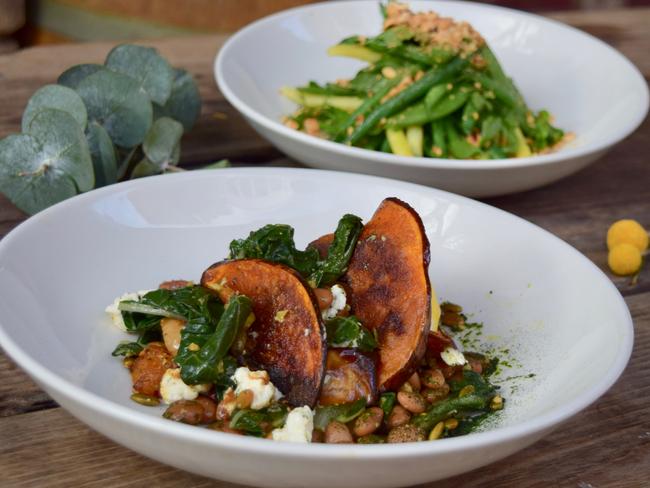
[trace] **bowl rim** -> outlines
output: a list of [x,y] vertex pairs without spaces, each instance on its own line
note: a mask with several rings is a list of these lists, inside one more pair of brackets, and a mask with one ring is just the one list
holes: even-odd
[[209,448],[225,448],[239,452],[260,455],[306,459],[348,459],[352,456],[358,460],[386,459],[398,456],[426,456],[463,451],[531,437],[538,433],[542,434],[590,405],[606,392],[618,379],[623,372],[631,355],[634,339],[633,322],[628,308],[622,296],[611,280],[592,262],[570,245],[547,231],[517,216],[478,201],[421,185],[372,176],[324,170],[289,168],[229,168],[216,173],[209,170],[162,175],[119,183],[76,196],[40,212],[17,226],[0,241],[0,265],[6,249],[26,231],[72,206],[84,205],[110,194],[123,192],[139,187],[149,188],[158,184],[163,177],[168,182],[217,177],[224,171],[244,177],[254,173],[306,176],[321,181],[323,177],[342,177],[388,183],[397,187],[427,193],[485,211],[505,215],[560,246],[580,260],[584,261],[606,284],[616,298],[621,318],[617,323],[622,339],[620,351],[612,368],[586,391],[568,403],[557,406],[534,418],[514,425],[435,442],[376,445],[339,445],[311,444],[306,448],[304,444],[285,442],[269,442],[264,439],[233,435],[168,421],[117,403],[72,383],[53,372],[23,349],[14,341],[3,325],[4,319],[0,316],[0,345],[8,355],[42,387],[81,407],[86,411],[110,418],[125,425],[157,435],[170,437],[180,442],[191,443]]
[[371,160],[377,164],[409,167],[460,170],[486,170],[542,166],[561,162],[568,159],[581,158],[604,151],[629,136],[644,121],[650,106],[650,93],[645,79],[637,67],[619,51],[603,41],[585,32],[556,20],[542,16],[509,8],[467,1],[447,0],[443,2],[430,1],[431,4],[442,3],[450,4],[488,11],[498,11],[512,16],[528,18],[532,21],[562,29],[567,32],[587,39],[621,60],[629,71],[629,76],[634,78],[642,92],[637,111],[627,118],[624,124],[618,126],[617,130],[598,142],[576,147],[566,147],[551,153],[520,158],[511,158],[480,160],[468,159],[443,159],[420,157],[406,157],[350,146],[309,135],[287,127],[282,123],[262,114],[244,102],[226,82],[225,73],[230,51],[245,36],[253,35],[257,29],[299,13],[317,10],[324,7],[338,6],[376,8],[377,0],[337,0],[299,6],[270,15],[249,24],[228,38],[216,55],[213,67],[216,82],[224,97],[241,113],[247,118],[278,135],[304,145],[313,146],[323,151],[329,151],[343,157]]

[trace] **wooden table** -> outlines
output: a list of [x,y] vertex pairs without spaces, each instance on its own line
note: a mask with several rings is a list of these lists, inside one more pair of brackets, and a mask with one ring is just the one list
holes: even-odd
[[[650,486],[650,373],[645,369],[650,367],[650,265],[646,264],[637,284],[632,287],[627,278],[613,278],[631,310],[635,322],[636,342],[631,361],[620,381],[596,403],[543,440],[510,458],[456,478],[434,484],[438,487],[477,486],[487,487],[562,486],[586,488]],[[231,487],[228,483],[209,480],[153,462],[106,439],[64,412],[0,351],[0,486],[46,486],[50,487],[93,486]],[[487,202],[528,219],[570,243],[605,270],[606,252],[603,240],[608,225],[618,218],[635,218],[650,226],[650,169],[648,158],[650,143],[650,123],[647,119],[640,129],[593,166],[552,186],[521,194],[491,199]],[[213,36],[152,42],[175,65],[183,66],[197,76],[204,101],[201,121],[183,143],[183,162],[190,166],[226,157],[238,162],[259,164],[296,165],[259,138],[224,100],[212,79],[212,60],[224,38]],[[71,64],[101,61],[111,47],[105,43],[32,49],[0,57],[0,138],[19,130],[21,113],[30,94],[43,84],[53,82],[58,74]],[[628,9],[597,12],[570,12],[552,16],[598,36],[618,48],[640,68],[647,79],[650,75],[650,9]],[[26,217],[0,195],[0,238]]]

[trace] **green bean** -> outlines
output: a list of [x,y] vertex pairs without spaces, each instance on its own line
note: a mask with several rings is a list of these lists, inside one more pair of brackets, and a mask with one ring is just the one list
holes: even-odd
[[432,86],[447,80],[454,76],[466,66],[468,61],[459,57],[457,57],[439,69],[435,69],[428,72],[419,80],[407,87],[401,92],[384,103],[380,105],[370,113],[362,124],[348,137],[346,142],[353,144],[360,140],[365,135],[384,118],[389,117],[403,109],[413,102],[424,96]]
[[357,118],[365,115],[374,108],[389,91],[393,87],[399,82],[399,77],[391,79],[382,78],[375,86],[373,95],[368,98],[354,111],[350,115],[346,120],[334,138],[335,141],[340,142],[345,138],[345,131],[356,123]]
[[470,394],[465,396],[456,398],[451,398],[443,401],[435,405],[426,412],[416,416],[412,419],[411,423],[422,429],[426,432],[430,431],[437,423],[447,418],[455,412],[480,410],[486,408],[486,396],[474,394]]
[[448,152],[447,150],[446,129],[444,121],[433,121],[431,125],[431,132],[433,143],[432,153],[435,157],[442,158],[447,157]]

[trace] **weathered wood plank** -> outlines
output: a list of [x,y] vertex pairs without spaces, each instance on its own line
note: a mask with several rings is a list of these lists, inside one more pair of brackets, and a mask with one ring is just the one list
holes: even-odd
[[[646,485],[650,463],[650,423],[646,420],[650,407],[650,385],[647,380],[650,359],[650,294],[641,294],[626,299],[635,319],[637,337],[632,359],[621,380],[595,404],[563,425],[556,431],[535,445],[505,460],[455,478],[422,486],[433,488],[468,486],[479,488],[535,486],[618,487],[638,487]],[[152,482],[162,488],[175,486],[228,488],[236,486],[222,482],[215,482],[161,465],[116,445],[78,422],[61,409],[56,409],[0,418],[0,430],[3,440],[0,446],[0,485],[9,487],[34,486],[63,487],[72,484],[90,487],[109,486],[140,487]]]

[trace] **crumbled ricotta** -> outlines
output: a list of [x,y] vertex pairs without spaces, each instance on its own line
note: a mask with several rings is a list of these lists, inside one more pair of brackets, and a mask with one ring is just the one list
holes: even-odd
[[143,296],[153,290],[143,290],[141,291],[123,294],[122,296],[115,298],[112,304],[106,307],[105,312],[109,314],[112,320],[113,324],[121,330],[126,331],[126,327],[123,318],[122,314],[118,307],[120,302],[128,300],[131,301],[137,301]]
[[236,385],[235,394],[237,395],[245,390],[251,390],[254,396],[250,409],[257,410],[267,407],[273,401],[279,400],[283,395],[272,383],[267,372],[263,370],[257,371],[252,371],[245,367],[240,367],[235,372],[232,378]]
[[331,292],[333,296],[333,300],[329,307],[322,312],[322,318],[326,320],[334,317],[341,311],[345,308],[347,301],[347,296],[344,288],[337,284],[331,287]]
[[282,428],[277,428],[272,431],[272,439],[275,440],[291,442],[311,442],[313,427],[314,412],[307,406],[295,408],[290,411]]
[[442,359],[447,365],[452,366],[461,366],[467,363],[466,359],[462,352],[452,347],[447,347],[442,351],[440,355]]
[[209,391],[210,385],[206,384],[192,385],[188,385],[184,383],[181,377],[181,373],[179,368],[171,368],[166,370],[161,380],[160,387],[160,393],[163,401],[168,404],[181,400],[193,400],[197,398],[199,394]]

